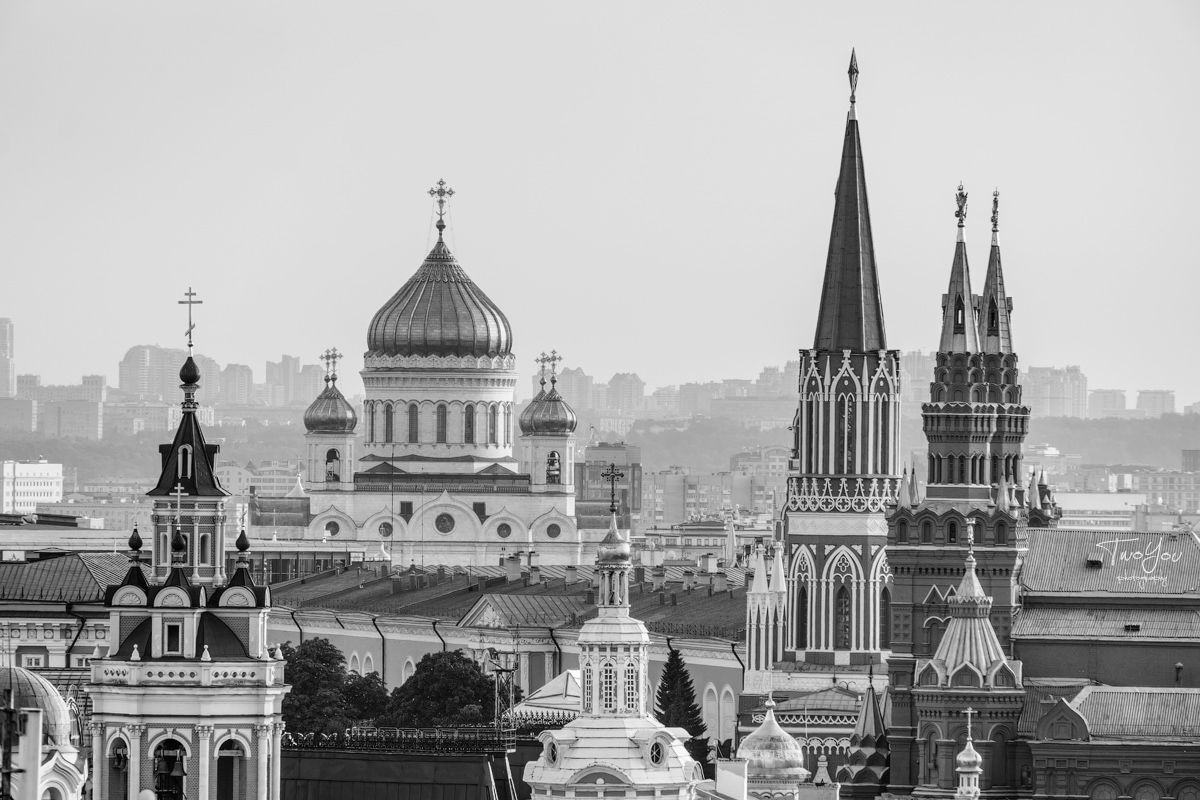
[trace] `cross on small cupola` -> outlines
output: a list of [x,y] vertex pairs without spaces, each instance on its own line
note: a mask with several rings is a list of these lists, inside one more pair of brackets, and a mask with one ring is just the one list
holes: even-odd
[[442,241],[442,234],[446,226],[443,218],[445,213],[445,207],[449,199],[454,196],[455,192],[452,188],[448,187],[444,180],[439,179],[436,185],[432,188],[428,192],[431,197],[435,198],[438,208],[437,212],[438,218],[436,225],[439,235],[439,241]]
[[611,463],[605,471],[601,473],[601,477],[610,483],[610,513],[616,514],[617,508],[615,490],[617,480],[624,477],[624,473],[617,470],[615,463]]
[[547,362],[550,366],[550,379],[552,384],[556,384],[556,370],[557,364],[563,360],[561,356],[557,354],[557,350],[552,350],[549,357],[546,358]]
[[324,362],[326,371],[326,377],[331,380],[336,381],[337,377],[337,363],[344,356],[335,348],[328,349],[321,354],[320,360]]
[[192,332],[196,328],[193,321],[192,308],[194,305],[203,304],[203,301],[195,299],[197,296],[190,285],[185,293],[185,300],[177,301],[179,304],[188,305],[188,326],[185,334],[187,337],[187,345],[190,353],[193,346]]
[[544,388],[546,381],[546,366],[550,359],[544,351],[534,360],[539,366],[539,379],[540,385]]

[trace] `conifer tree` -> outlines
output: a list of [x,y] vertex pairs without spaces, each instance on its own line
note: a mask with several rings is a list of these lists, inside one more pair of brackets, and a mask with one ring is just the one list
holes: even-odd
[[663,671],[655,700],[657,720],[665,726],[684,728],[691,737],[685,744],[690,755],[707,770],[709,766],[709,745],[705,735],[707,727],[703,720],[702,711],[697,703],[693,684],[681,653],[672,647]]

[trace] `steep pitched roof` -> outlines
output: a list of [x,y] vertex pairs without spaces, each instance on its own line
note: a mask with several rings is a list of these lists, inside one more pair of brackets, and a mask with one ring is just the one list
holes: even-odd
[[1011,319],[1012,301],[1008,298],[1005,289],[998,235],[998,190],[993,195],[993,232],[986,277],[982,294],[980,298],[980,329],[981,351],[985,353],[1006,354],[1014,352],[1011,331]]
[[199,371],[190,355],[181,373],[185,394],[182,417],[172,443],[159,446],[162,465],[160,476],[155,487],[146,494],[155,497],[171,496],[177,485],[181,486],[186,497],[218,497],[230,495],[221,485],[214,472],[220,446],[206,443],[197,415],[194,394],[198,387]]
[[959,227],[958,240],[956,244],[947,293],[942,297],[943,319],[938,352],[973,353],[979,351],[979,340],[974,311],[974,297],[971,292],[970,273],[963,228]]
[[947,599],[951,620],[932,660],[944,664],[946,675],[952,676],[965,664],[969,664],[985,676],[995,663],[1007,661],[990,621],[991,597],[985,595],[975,571],[975,559],[972,551],[968,551],[963,578],[955,595]]
[[887,349],[881,295],[878,283],[861,142],[858,124],[852,109],[847,118],[839,176],[835,192],[835,205],[814,345],[815,350],[866,352]]
[[1073,598],[1083,595],[1169,596],[1200,595],[1200,546],[1193,535],[1177,532],[1134,532],[1057,528],[1030,528],[1028,532],[1029,549],[1019,579],[1027,595]]

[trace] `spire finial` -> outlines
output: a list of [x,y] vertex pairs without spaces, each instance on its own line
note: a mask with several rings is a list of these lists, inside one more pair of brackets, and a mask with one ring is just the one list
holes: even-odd
[[853,47],[852,52],[851,59],[848,71],[849,80],[851,89],[850,102],[852,106],[856,103],[856,89],[859,72],[856,59],[856,53]]
[[203,304],[203,301],[195,300],[196,294],[189,285],[187,292],[185,292],[185,300],[177,302],[188,306],[188,327],[185,333],[187,337],[187,345],[190,356],[193,346],[192,333],[195,327],[192,315],[192,308],[194,305]]
[[440,179],[436,185],[429,190],[429,196],[436,198],[438,219],[436,224],[439,234],[439,242],[442,241],[442,235],[446,226],[444,222],[445,206],[447,202],[455,193],[453,189],[448,187],[444,180]]
[[557,364],[563,360],[561,356],[558,355],[556,350],[552,350],[548,359],[547,360],[550,366],[550,380],[552,385],[555,385],[557,381],[556,374],[556,370]]
[[968,195],[964,190],[962,183],[960,182],[956,196],[957,208],[955,215],[958,220],[958,227],[962,229],[965,225],[965,221],[967,214],[967,203]]
[[337,377],[337,363],[344,356],[334,347],[327,351],[326,354],[328,361],[330,376],[332,381],[336,381]]
[[967,740],[968,742],[972,741],[972,715],[977,713],[972,707],[968,706],[964,711],[967,718]]
[[999,192],[997,188],[993,193],[992,214],[991,218],[992,226],[992,233],[998,233],[998,204]]
[[546,366],[550,359],[544,351],[535,359],[535,363],[538,363],[540,368],[540,384],[543,388],[546,383]]
[[615,463],[611,463],[605,471],[601,473],[601,477],[610,482],[610,513],[615,515],[617,511],[617,507],[615,489],[617,480],[624,477],[624,473],[617,470]]

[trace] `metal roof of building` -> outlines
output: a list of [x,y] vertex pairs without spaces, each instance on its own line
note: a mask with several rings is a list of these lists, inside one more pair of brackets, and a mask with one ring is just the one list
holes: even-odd
[[[122,583],[132,563],[126,555],[118,553],[69,553],[64,555],[32,562],[12,562],[0,563],[0,600],[11,601],[15,600],[57,602],[98,602],[103,600],[107,586]],[[142,569],[147,578],[151,577],[148,567],[143,564]]]
[[1200,612],[1187,608],[1147,608],[1143,607],[1107,608],[1039,606],[1026,606],[1017,617],[1011,634],[1014,639],[1029,638],[1041,638],[1093,640],[1106,638],[1128,640],[1181,640],[1200,641]]
[[1200,595],[1200,545],[1192,534],[1176,532],[1135,532],[1056,528],[1052,529],[1029,529],[1028,534],[1029,549],[1019,579],[1027,594],[1066,595],[1075,596],[1081,594],[1153,596]]
[[1179,739],[1200,740],[1200,689],[1138,687],[1087,686],[1069,704],[1087,720],[1089,732],[1092,738],[1143,739]]

